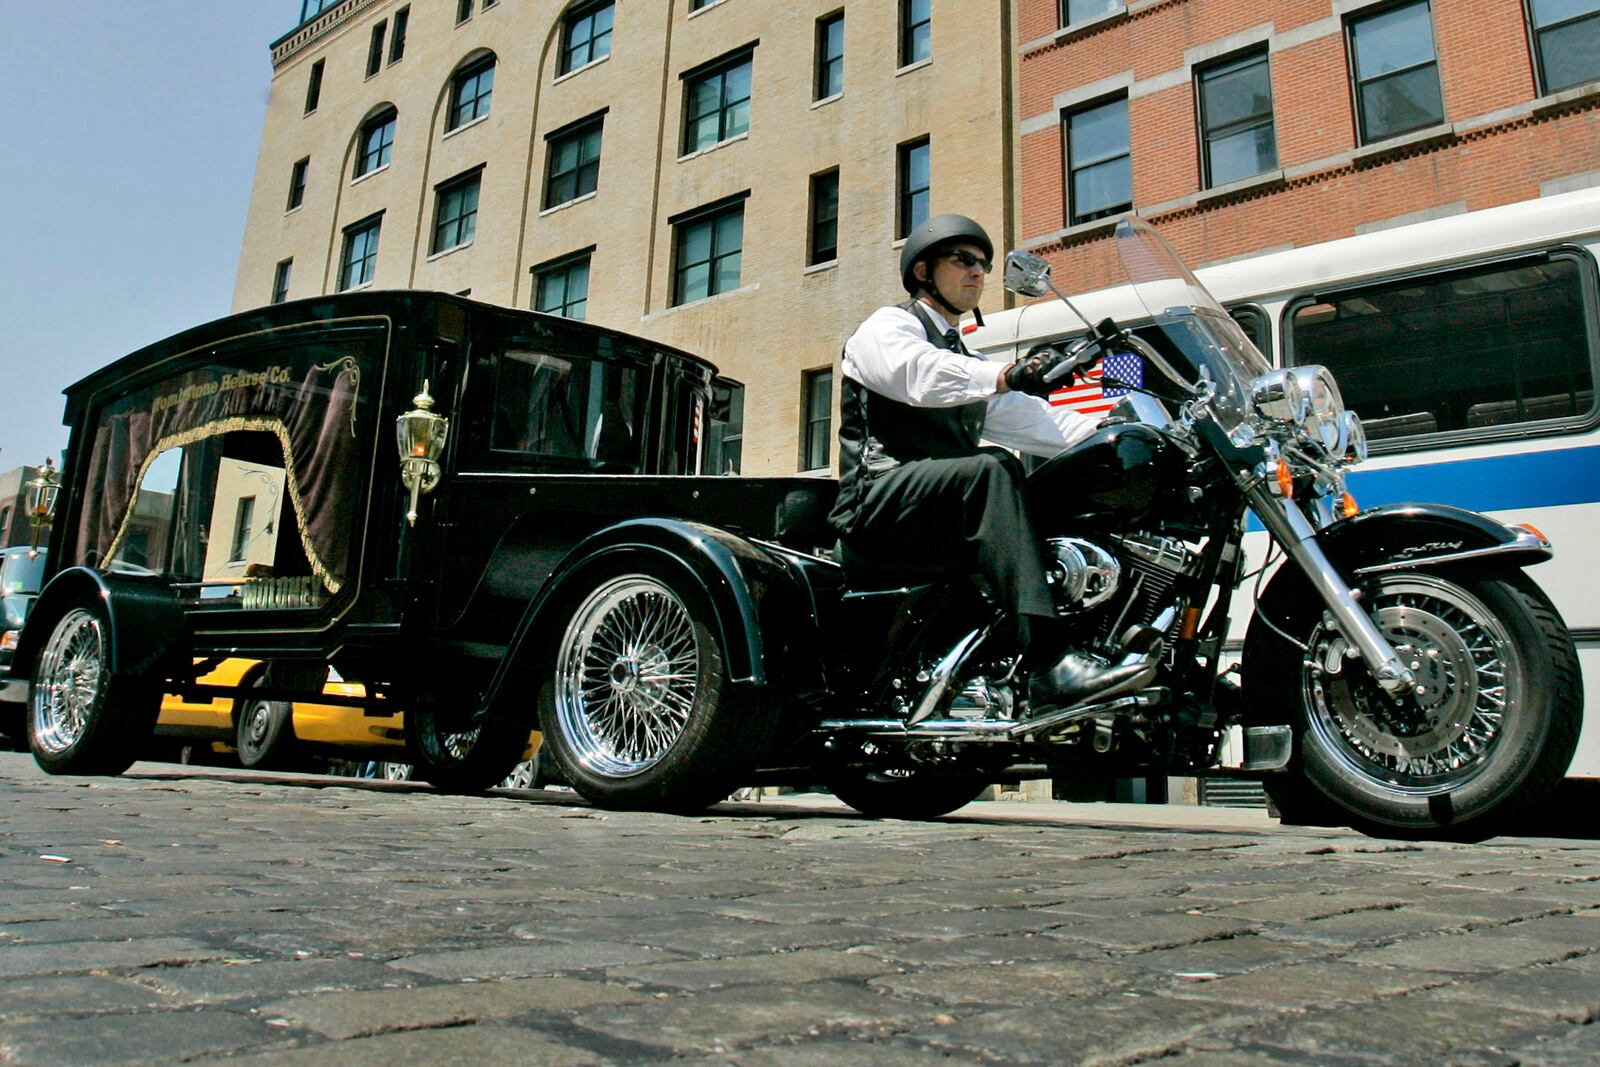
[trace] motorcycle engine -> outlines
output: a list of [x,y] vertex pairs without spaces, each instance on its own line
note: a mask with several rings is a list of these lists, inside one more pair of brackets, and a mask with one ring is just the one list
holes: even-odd
[[1198,565],[1200,556],[1181,541],[1142,534],[1129,534],[1111,538],[1112,549],[1079,538],[1055,538],[1047,541],[1047,580],[1059,615],[1066,617],[1081,615],[1118,598],[1117,609],[1113,612],[1117,626],[1149,622],[1171,603],[1173,587],[1178,578]]
[[1051,538],[1046,543],[1046,577],[1058,614],[1068,616],[1089,610],[1102,604],[1115,593],[1121,582],[1122,567],[1118,559],[1105,549],[1091,542],[1076,538]]

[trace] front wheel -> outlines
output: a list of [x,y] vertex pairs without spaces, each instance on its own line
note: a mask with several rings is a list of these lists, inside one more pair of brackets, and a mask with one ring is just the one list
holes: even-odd
[[1304,783],[1268,781],[1268,790],[1286,809],[1306,809],[1321,796],[1346,812],[1358,829],[1381,835],[1485,836],[1544,804],[1561,780],[1575,749],[1583,711],[1575,646],[1552,604],[1526,575],[1473,570],[1382,574],[1362,586],[1363,602],[1384,635],[1416,677],[1415,690],[1395,698],[1378,687],[1340,634],[1310,605],[1289,621],[1288,633],[1305,635],[1304,647],[1272,655],[1263,647],[1273,640],[1252,629],[1246,654],[1246,683],[1258,704],[1265,693],[1286,700],[1296,713],[1297,759]]
[[739,692],[729,684],[710,609],[702,597],[663,575],[643,571],[610,575],[598,580],[573,608],[555,650],[553,674],[541,693],[541,727],[563,778],[584,797],[604,807],[697,811],[728,796],[768,744],[774,719],[770,707],[758,697]]
[[28,702],[28,741],[38,765],[51,774],[116,775],[130,767],[152,738],[160,703],[159,687],[113,675],[110,656],[111,634],[109,617],[101,605],[92,601],[70,608],[57,621],[36,662]]
[[886,769],[882,771],[863,771],[837,775],[828,784],[829,790],[840,800],[863,814],[874,817],[914,820],[930,820],[949,814],[976,800],[988,786],[987,780],[964,776],[937,775],[915,770]]

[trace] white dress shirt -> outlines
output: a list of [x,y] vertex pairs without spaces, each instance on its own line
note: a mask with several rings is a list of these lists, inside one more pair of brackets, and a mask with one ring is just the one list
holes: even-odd
[[[996,393],[1004,364],[943,349],[929,342],[925,325],[915,314],[895,305],[878,309],[864,321],[846,343],[840,372],[877,394],[918,407],[953,407],[982,400],[987,402],[983,440],[1041,457],[1050,457],[1088,437],[1098,427],[1098,419],[1049,404],[1044,398],[1016,392]],[[947,319],[925,302],[919,310],[940,330],[949,330]]]

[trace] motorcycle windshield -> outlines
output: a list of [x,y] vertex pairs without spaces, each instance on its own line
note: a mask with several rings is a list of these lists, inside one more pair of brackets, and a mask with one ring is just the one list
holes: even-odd
[[1211,412],[1229,435],[1245,424],[1249,410],[1249,383],[1272,368],[1239,326],[1190,271],[1169,244],[1142,219],[1128,219],[1117,224],[1115,245],[1134,291],[1151,318],[1152,323],[1188,365],[1187,372],[1195,378],[1208,377],[1216,387]]

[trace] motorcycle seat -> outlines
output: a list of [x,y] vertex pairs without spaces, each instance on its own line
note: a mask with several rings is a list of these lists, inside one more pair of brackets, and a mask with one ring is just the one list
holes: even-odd
[[834,549],[834,558],[840,565],[844,573],[847,593],[864,593],[887,592],[959,578],[966,573],[963,567],[953,564],[918,565],[863,552],[840,539]]

